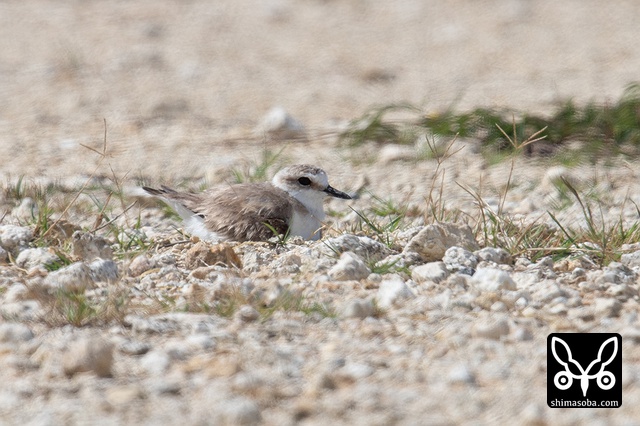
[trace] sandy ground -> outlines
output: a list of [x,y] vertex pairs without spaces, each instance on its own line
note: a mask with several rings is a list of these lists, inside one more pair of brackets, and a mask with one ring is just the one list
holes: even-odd
[[[238,163],[238,158],[252,161],[263,146],[250,132],[272,106],[282,106],[311,130],[335,128],[335,123],[356,118],[372,106],[407,101],[431,111],[453,105],[461,109],[480,106],[507,107],[546,113],[558,100],[616,100],[626,85],[638,79],[640,51],[634,47],[640,36],[637,20],[640,4],[632,1],[613,1],[604,6],[599,1],[452,1],[448,2],[400,1],[383,4],[373,1],[270,1],[62,2],[54,1],[2,2],[0,10],[0,174],[59,177],[91,172],[96,156],[79,145],[102,146],[103,119],[107,119],[111,166],[118,172],[138,176],[172,175],[176,177],[196,176]],[[323,162],[323,141],[314,141],[300,153],[310,162]],[[338,160],[324,162],[327,169],[337,168]]]
[[[335,188],[353,191],[368,177],[368,190],[398,202],[423,200],[437,168],[434,161],[378,161],[368,158],[375,145],[352,150],[338,146],[329,134],[376,105],[410,101],[427,112],[447,108],[499,107],[546,113],[562,100],[607,102],[618,98],[628,84],[639,79],[640,3],[632,1],[554,0],[454,1],[293,0],[245,1],[36,1],[0,1],[0,177],[3,183],[20,177],[78,183],[90,173],[122,179],[129,189],[140,182],[173,184],[194,188],[231,179],[230,169],[259,162],[263,151],[282,152],[279,163],[309,162],[325,167]],[[477,311],[460,312],[430,306],[451,293],[451,288],[428,287],[423,295],[431,323],[422,321],[418,302],[385,318],[312,323],[305,315],[243,327],[209,314],[212,341],[229,360],[235,375],[235,353],[243,354],[255,371],[219,381],[208,391],[198,377],[174,384],[170,375],[154,384],[157,359],[150,356],[143,372],[135,349],[118,349],[115,379],[110,382],[88,375],[69,381],[56,369],[51,373],[21,356],[3,357],[13,367],[3,371],[20,390],[0,386],[0,411],[6,420],[24,424],[92,423],[100,412],[113,423],[173,423],[212,424],[212,412],[234,392],[248,394],[259,402],[230,405],[227,423],[260,410],[266,424],[294,424],[309,414],[308,424],[352,424],[489,423],[518,419],[524,424],[635,423],[638,369],[637,273],[601,270],[589,277],[580,295],[589,309],[594,294],[615,301],[599,278],[609,272],[629,290],[618,318],[604,306],[584,330],[631,330],[625,337],[625,398],[622,410],[550,410],[545,406],[544,343],[549,332],[575,327],[565,322],[565,312],[574,312],[573,300],[547,300],[548,289],[543,286],[536,310],[562,305],[546,319],[525,322],[517,310],[499,305],[493,314],[505,312],[516,342],[472,337]],[[489,168],[470,145],[447,170],[444,185],[448,206],[473,208],[473,200],[457,183],[474,188],[481,178],[493,206],[509,171],[509,163]],[[628,219],[638,220],[632,204],[620,207],[628,195],[636,202],[637,167],[629,162],[623,167],[601,170],[588,164],[570,171],[585,192],[595,188],[597,196]],[[525,170],[521,159],[512,183],[518,188],[506,204],[506,212],[544,215],[554,186],[544,186],[546,163],[538,161]],[[253,130],[273,106],[281,106],[304,125],[310,138],[305,142],[267,142]],[[96,330],[65,327],[51,329],[35,324],[35,340],[48,342],[41,352],[57,354],[70,339]],[[375,290],[325,285],[318,280],[323,295],[340,301],[371,296]],[[161,330],[153,337],[152,354],[177,353]],[[145,318],[139,325],[102,333],[143,335],[154,320]],[[2,289],[28,278],[9,264]],[[108,158],[96,167],[98,155],[82,145],[101,150],[106,119]],[[453,287],[456,304],[475,307],[466,288]],[[157,209],[144,220],[171,230],[169,222]],[[156,281],[171,288],[171,274],[190,280],[174,267]],[[211,355],[207,340],[184,357]],[[552,264],[531,267],[540,277],[553,277]],[[175,361],[175,367],[204,372],[206,356],[201,365]],[[0,348],[3,354],[33,353],[28,343],[13,349]],[[326,377],[318,373],[318,356],[331,368]],[[297,370],[275,369],[274,358],[286,367],[300,360]],[[371,363],[375,368],[374,381],[363,377]],[[362,210],[372,196],[353,203]],[[151,379],[135,384],[136,375],[150,375]],[[140,284],[143,279],[128,277],[126,283]],[[8,329],[20,331],[19,325],[4,323]],[[295,339],[285,340],[296,326]],[[93,218],[74,218],[81,224]],[[283,338],[270,344],[273,334]],[[185,347],[177,337],[174,347]],[[581,213],[575,204],[570,214]]]

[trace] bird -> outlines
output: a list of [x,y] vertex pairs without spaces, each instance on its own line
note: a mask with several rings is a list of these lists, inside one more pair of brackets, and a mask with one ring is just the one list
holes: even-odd
[[326,196],[349,200],[351,196],[330,186],[327,175],[323,169],[309,164],[298,164],[286,167],[277,172],[271,182],[234,184],[210,189],[201,193],[179,192],[163,185],[160,190],[144,186],[143,190],[167,203],[182,218],[187,232],[203,240],[214,242],[229,241],[266,241],[274,237],[276,233],[280,235],[299,236],[306,240],[319,240],[322,236],[322,222],[325,217],[323,201]]

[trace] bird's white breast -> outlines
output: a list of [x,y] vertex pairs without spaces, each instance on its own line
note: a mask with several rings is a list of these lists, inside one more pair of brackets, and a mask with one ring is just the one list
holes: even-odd
[[321,222],[312,215],[307,212],[302,212],[295,210],[291,219],[289,232],[291,236],[300,236],[307,240],[317,240],[321,238]]

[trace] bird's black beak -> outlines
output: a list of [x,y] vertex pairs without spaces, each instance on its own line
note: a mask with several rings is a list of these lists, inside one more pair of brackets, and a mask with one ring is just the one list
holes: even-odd
[[341,191],[337,190],[329,185],[325,190],[324,188],[324,192],[334,197],[344,199],[352,199],[352,197],[345,193]]

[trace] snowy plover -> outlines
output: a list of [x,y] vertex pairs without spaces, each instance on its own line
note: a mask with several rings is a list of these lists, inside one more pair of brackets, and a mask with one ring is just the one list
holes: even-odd
[[293,165],[282,170],[275,175],[272,182],[239,184],[208,190],[200,194],[178,192],[164,186],[159,189],[143,187],[145,191],[164,200],[182,217],[187,231],[200,238],[212,241],[228,240],[237,241],[264,241],[274,236],[272,228],[279,233],[302,237],[308,240],[318,240],[321,236],[322,221],[325,216],[322,202],[326,195],[344,199],[351,199],[349,195],[335,189],[329,185],[326,171],[310,165]]

